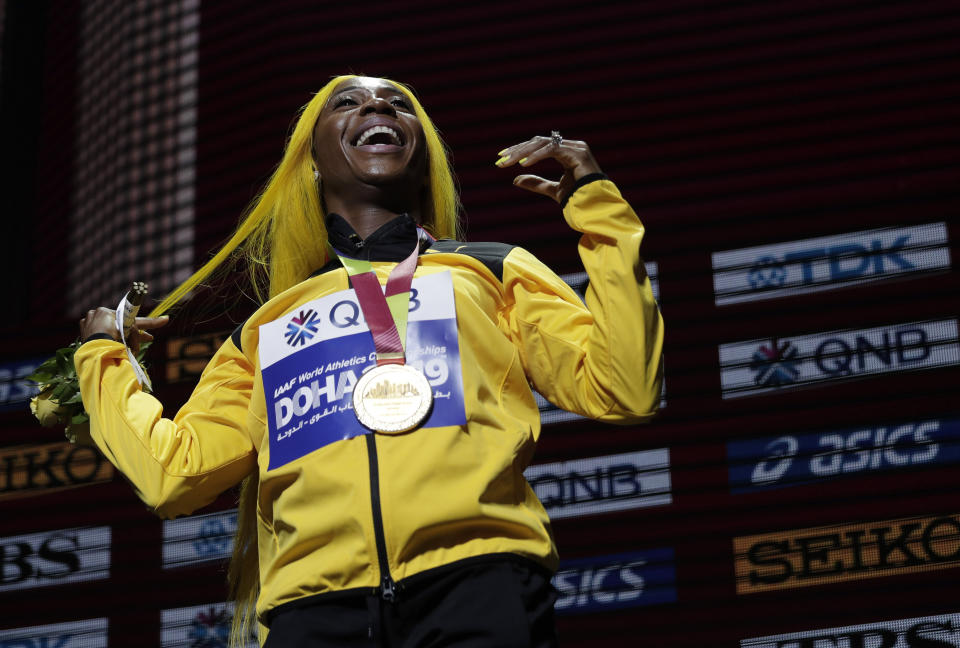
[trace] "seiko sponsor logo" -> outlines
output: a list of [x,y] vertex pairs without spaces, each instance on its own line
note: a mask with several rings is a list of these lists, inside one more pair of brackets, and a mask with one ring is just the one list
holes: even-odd
[[25,377],[31,374],[46,358],[40,358],[4,363],[0,365],[0,411],[12,410],[22,408],[27,401],[37,393],[37,386]]
[[163,534],[163,568],[181,567],[211,561],[224,560],[230,557],[233,546],[233,538],[237,525],[237,509],[217,513],[193,516],[164,521]]
[[218,332],[214,333],[172,339],[167,342],[166,349],[166,379],[168,383],[178,382],[198,379],[205,367],[216,352],[230,336],[230,332]]
[[722,393],[725,399],[781,390],[812,383],[900,371],[927,369],[960,364],[960,346],[956,319],[928,322],[919,322],[858,330],[837,331],[784,338],[774,338],[724,344],[719,347]]
[[554,608],[561,613],[574,613],[676,602],[674,557],[672,549],[663,548],[637,552],[595,557],[562,562],[552,582],[560,593]]
[[904,573],[950,568],[960,564],[960,519],[957,515],[902,519],[869,523],[796,530],[733,539],[737,590],[740,594],[894,575]]
[[30,588],[109,578],[111,529],[106,526],[102,527],[71,529],[0,538],[0,591]]
[[665,505],[672,503],[668,448],[555,463],[530,466],[525,475],[550,516],[554,519],[629,509]]
[[721,305],[779,297],[784,295],[833,289],[851,284],[949,269],[951,264],[946,224],[942,223],[860,232],[713,253],[715,304]]
[[[233,604],[220,602],[211,604],[164,610],[161,611],[161,638],[160,645],[164,648],[227,648],[233,613]],[[256,635],[256,623],[244,648],[256,648],[259,644]]]
[[891,470],[919,465],[960,463],[960,420],[906,422],[889,426],[876,426],[837,431],[768,437],[727,443],[731,491],[742,492],[765,487],[795,485],[843,475]]
[[108,622],[106,618],[100,618],[73,622],[0,630],[0,648],[108,648]]
[[20,447],[0,452],[0,499],[10,499],[102,482],[111,480],[114,468],[95,448],[62,443]]
[[[533,391],[540,413],[542,425],[574,420],[585,420],[580,416],[562,409],[551,403],[538,392]],[[589,278],[586,272],[578,272],[560,275],[560,278],[572,288],[583,301],[589,284]],[[660,297],[658,267],[656,262],[645,262],[645,269],[651,284],[651,288],[655,299],[659,302]],[[665,381],[664,381],[661,394],[660,408],[666,407]]]
[[871,623],[791,633],[741,640],[741,648],[953,648],[960,647],[960,614],[945,614],[940,615]]

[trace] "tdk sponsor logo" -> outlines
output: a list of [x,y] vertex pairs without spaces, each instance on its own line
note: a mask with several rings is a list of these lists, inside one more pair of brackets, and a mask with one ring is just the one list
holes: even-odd
[[104,579],[110,577],[111,527],[101,527],[69,529],[0,538],[0,591],[66,584],[74,582]]
[[871,472],[881,472],[921,465],[943,465],[960,463],[960,419],[901,423],[890,426],[876,426],[829,432],[771,436],[755,439],[729,442],[727,446],[731,492],[746,492],[768,487],[797,485],[844,475]]
[[[227,648],[233,613],[233,604],[221,602],[211,604],[164,610],[161,611],[161,640],[160,645],[164,648]],[[259,644],[256,635],[256,623],[254,628],[244,648],[256,648]]]
[[946,224],[942,222],[908,227],[865,231],[713,253],[715,302],[718,306],[747,301],[753,301],[793,294],[834,289],[852,284],[950,269],[951,264]]
[[199,515],[164,521],[163,560],[163,568],[174,568],[206,562],[228,559],[232,552],[234,535],[237,525],[237,510],[231,510],[211,514]]
[[921,617],[799,632],[740,640],[741,648],[952,648],[960,647],[960,614],[944,614],[933,616]]
[[579,613],[676,602],[674,555],[671,547],[637,552],[587,558],[562,562],[552,582],[560,594],[554,609],[559,613]]
[[0,630],[0,648],[108,648],[108,622],[106,618],[99,618],[73,622]]
[[724,344],[719,347],[722,393],[724,399],[781,390],[807,384],[867,375],[941,367],[960,364],[960,344],[956,319],[885,326],[868,329],[835,331],[783,338],[773,338]]
[[552,519],[655,506],[667,505],[672,502],[669,466],[669,449],[660,449],[530,466],[524,474]]
[[[540,413],[542,425],[575,420],[585,420],[581,416],[559,408],[546,399],[539,392],[533,391]],[[583,301],[589,284],[589,278],[586,272],[578,272],[560,275],[560,278],[572,288]],[[656,262],[645,262],[645,270],[651,283],[651,287],[654,298],[659,302],[660,296],[658,267]],[[660,408],[664,408],[666,404],[666,385],[664,380],[662,388]]]
[[793,530],[733,538],[737,594],[794,588],[950,568],[960,566],[960,516],[953,514]]

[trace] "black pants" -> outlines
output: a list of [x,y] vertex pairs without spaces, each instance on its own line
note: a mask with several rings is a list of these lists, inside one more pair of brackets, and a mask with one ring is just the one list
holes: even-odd
[[462,566],[422,578],[414,577],[404,582],[395,601],[388,602],[375,595],[343,597],[282,610],[273,618],[265,648],[555,648],[557,644],[553,612],[556,593],[546,574],[537,569],[511,561]]

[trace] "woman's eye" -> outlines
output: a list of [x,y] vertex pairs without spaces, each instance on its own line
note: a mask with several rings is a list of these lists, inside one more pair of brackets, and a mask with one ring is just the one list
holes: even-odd
[[398,97],[391,100],[391,104],[395,106],[403,108],[408,110],[412,109],[410,104],[407,100]]
[[357,103],[352,97],[346,96],[348,97],[342,97],[338,99],[335,103],[335,107],[338,108],[345,105],[356,105]]

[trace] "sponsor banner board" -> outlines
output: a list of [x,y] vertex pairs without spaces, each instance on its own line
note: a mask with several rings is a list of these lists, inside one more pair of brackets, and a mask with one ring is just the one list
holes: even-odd
[[740,648],[939,648],[960,647],[960,614],[954,613],[904,619],[797,632],[741,640]]
[[[542,425],[575,420],[586,420],[581,416],[562,409],[551,403],[538,392],[533,391],[540,413]],[[586,291],[589,284],[589,278],[586,272],[577,272],[560,275],[560,278],[572,288],[582,300],[585,300]],[[645,270],[650,281],[654,298],[659,302],[660,298],[658,266],[656,262],[645,262]],[[665,382],[664,380],[661,395],[661,408],[666,406]]]
[[730,488],[733,493],[742,493],[765,488],[798,485],[845,475],[881,472],[924,465],[950,465],[960,463],[960,419],[946,419],[907,422],[894,425],[867,426],[845,430],[781,435],[728,442],[727,448]]
[[214,561],[226,560],[230,558],[233,548],[233,540],[237,525],[237,509],[210,514],[197,515],[164,521],[163,530],[162,564],[165,569],[181,567]]
[[0,450],[0,500],[11,499],[57,491],[111,480],[114,473],[113,466],[94,447],[75,445],[65,441],[58,443],[14,447]]
[[677,602],[674,554],[672,547],[633,552],[563,561],[552,581],[560,593],[554,608],[559,614],[577,614]]
[[737,594],[745,594],[810,586],[952,568],[960,565],[960,514],[948,514],[784,531],[733,538]]
[[665,448],[529,466],[524,474],[552,519],[589,515],[631,509],[668,505],[672,503],[669,450]]
[[108,620],[103,618],[1,630],[0,631],[0,648],[108,648]]
[[770,338],[723,344],[719,348],[722,395],[724,399],[774,392],[817,383],[895,372],[929,369],[960,364],[960,345],[956,318],[936,321],[926,321],[876,327],[868,329],[842,330],[779,338]]
[[172,383],[198,379],[209,361],[217,351],[230,336],[231,330],[212,333],[174,338],[167,341],[166,346],[166,382]]
[[28,401],[39,392],[36,384],[25,379],[43,362],[48,358],[42,357],[8,362],[0,363],[0,411],[9,411],[28,407]]
[[946,223],[941,222],[897,228],[889,228],[848,233],[719,252],[712,255],[715,302],[717,306],[775,298],[795,294],[836,289],[855,284],[946,270],[951,266]]
[[108,578],[110,574],[111,546],[111,526],[58,530],[0,538],[0,592]]
[[[233,604],[225,602],[163,610],[161,612],[161,630],[160,645],[164,648],[227,648],[233,614]],[[254,628],[244,648],[257,648],[259,643],[255,633],[257,624],[253,624]]]

